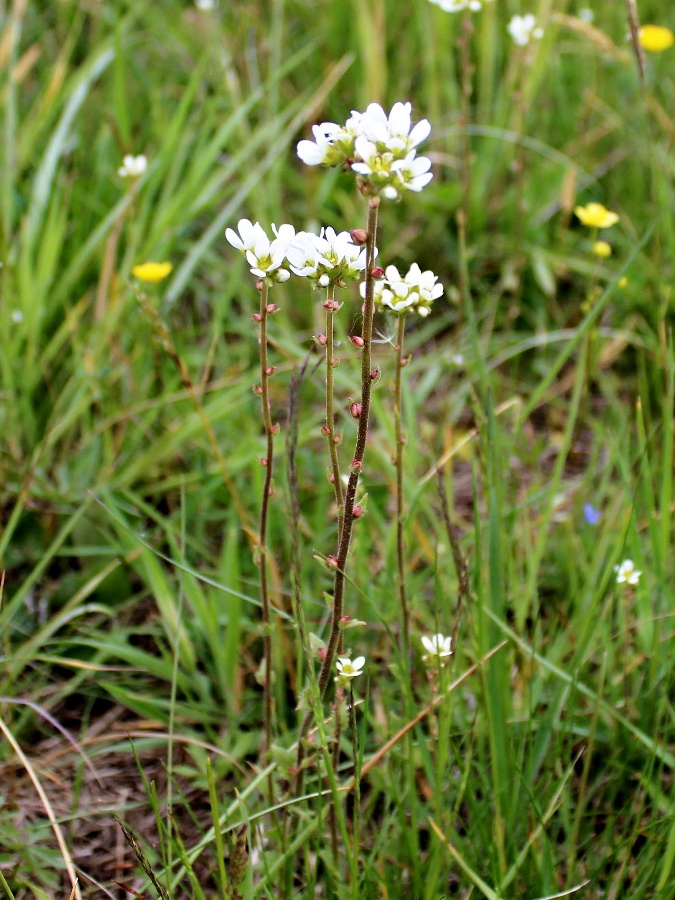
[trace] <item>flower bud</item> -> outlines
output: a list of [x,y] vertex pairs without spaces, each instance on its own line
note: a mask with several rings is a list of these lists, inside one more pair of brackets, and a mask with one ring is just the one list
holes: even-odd
[[357,419],[361,417],[362,407],[361,403],[352,402],[349,407],[349,411],[352,416]]
[[340,624],[344,625],[348,624],[351,620],[351,616],[345,615],[340,618]]
[[[276,434],[280,431],[280,425],[279,423],[275,423],[271,428],[270,430],[271,434],[275,435]],[[269,403],[268,406],[269,408]]]
[[315,337],[315,339],[321,346],[325,346],[327,342],[327,338],[325,334],[320,334]]
[[260,279],[256,283],[255,287],[258,292],[262,292],[262,291],[264,284],[264,280]]
[[354,244],[361,245],[366,244],[368,236],[367,231],[361,228],[350,230],[350,235]]
[[330,361],[330,366],[335,367],[340,363],[340,359],[336,357],[333,357]]
[[363,467],[363,463],[357,459],[353,459],[350,465],[350,470],[353,472],[360,472]]
[[361,336],[357,335],[353,335],[348,338],[354,347],[360,348],[364,348],[364,340]]
[[325,436],[329,436],[330,434],[330,430],[328,426],[325,425],[321,427],[321,433]]
[[253,389],[254,393],[260,396],[263,394],[263,389],[261,385],[255,385]]
[[322,304],[325,309],[330,311],[334,311],[338,310],[340,305],[338,301],[331,299],[332,300],[327,300]]
[[376,266],[371,269],[370,273],[373,278],[378,279],[382,278],[385,274],[385,270],[380,266]]
[[271,303],[267,305],[266,310],[268,314],[272,314],[278,310],[278,306],[275,303]]
[[260,314],[256,313],[252,315],[252,320],[257,323],[261,322],[262,318]]
[[276,367],[272,366],[268,366],[265,371],[267,376],[272,376],[276,370]]
[[336,556],[332,555],[326,557],[326,564],[328,568],[333,569],[337,569],[338,565],[338,560]]
[[380,372],[378,368],[371,370],[370,375],[371,380],[373,381],[378,379],[380,374]]
[[327,650],[326,647],[319,647],[316,652],[317,658],[322,663],[325,659],[327,654]]
[[361,505],[356,505],[353,509],[352,514],[354,519],[356,519],[360,518],[363,514],[363,509]]
[[259,461],[262,467],[267,467],[268,463],[268,459],[265,457],[261,457],[260,456]]
[[328,479],[329,483],[334,484],[335,482],[335,478],[333,474],[334,473],[328,473]]

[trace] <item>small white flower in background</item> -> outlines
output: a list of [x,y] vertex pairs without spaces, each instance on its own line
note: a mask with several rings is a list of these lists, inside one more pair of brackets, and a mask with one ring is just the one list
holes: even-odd
[[450,636],[446,637],[440,633],[430,637],[428,636],[422,636],[421,641],[428,655],[423,656],[423,661],[432,665],[436,665],[444,659],[452,655],[452,651],[451,646],[452,640]]
[[362,674],[365,658],[363,655],[352,660],[347,657],[340,657],[336,662],[336,667],[339,673],[338,678],[354,678]]
[[469,10],[473,12],[482,10],[482,2],[491,2],[491,0],[463,0],[429,0],[442,9],[447,12],[456,12],[465,10]]
[[275,240],[271,241],[259,223],[252,223],[247,219],[243,219],[238,222],[239,234],[230,228],[226,229],[226,238],[231,245],[245,253],[251,272],[259,278],[269,278],[275,281],[282,282],[288,280],[290,273],[287,269],[282,268],[288,247],[288,242],[294,235],[294,229],[288,225],[274,226]]
[[365,247],[354,244],[350,233],[346,231],[338,233],[331,227],[321,228],[320,236],[307,232],[298,232],[287,251],[288,261],[294,274],[312,279],[318,287],[327,287],[331,282],[340,283],[347,279],[359,278],[366,266],[367,252]]
[[[438,283],[438,279],[431,270],[422,272],[417,263],[413,263],[405,276],[401,276],[396,266],[388,266],[385,271],[384,279],[375,282],[374,302],[385,310],[397,313],[410,312],[425,317],[429,314],[431,303],[443,294],[444,290],[443,285]],[[365,298],[365,281],[360,284],[360,295]]]
[[535,16],[531,14],[527,14],[524,16],[514,15],[509,23],[507,29],[512,38],[517,45],[523,47],[527,45],[532,38],[539,39],[543,36],[543,32],[542,28],[537,26]]
[[636,569],[633,560],[626,559],[619,565],[614,566],[614,570],[617,574],[617,584],[621,584],[625,583],[631,585],[638,585],[642,572]]
[[588,8],[583,8],[578,11],[578,18],[584,21],[589,23],[593,22],[594,18],[594,13],[592,9]]
[[147,159],[145,155],[141,154],[136,156],[128,154],[123,157],[123,164],[118,170],[118,175],[123,178],[138,178],[147,170]]
[[200,11],[207,12],[212,11],[216,8],[217,4],[216,0],[195,0],[195,5]]
[[23,320],[23,311],[16,309],[11,312],[11,318],[14,323],[21,323]]

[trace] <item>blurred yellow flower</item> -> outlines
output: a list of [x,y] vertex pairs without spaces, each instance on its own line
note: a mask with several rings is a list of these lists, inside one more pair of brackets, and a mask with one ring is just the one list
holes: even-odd
[[623,288],[627,286],[628,284],[628,280],[626,276],[624,276],[619,280],[618,285],[619,288]]
[[169,262],[147,262],[132,267],[132,274],[141,281],[149,283],[157,283],[163,281],[171,272],[174,266]]
[[595,228],[608,228],[615,224],[619,221],[619,216],[615,213],[606,209],[601,203],[591,202],[584,207],[580,206],[575,207],[575,213],[582,223],[588,227]]
[[639,42],[646,51],[656,53],[664,51],[672,47],[675,40],[675,36],[669,28],[663,26],[651,25],[645,25],[639,28]]
[[593,254],[601,258],[608,258],[612,253],[612,249],[609,243],[605,241],[596,241],[593,245],[592,250]]

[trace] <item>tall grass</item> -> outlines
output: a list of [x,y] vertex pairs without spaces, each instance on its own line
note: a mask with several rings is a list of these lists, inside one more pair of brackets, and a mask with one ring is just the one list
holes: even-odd
[[[168,895],[175,898],[282,896],[421,897],[672,897],[675,860],[673,689],[673,266],[675,255],[672,50],[647,56],[643,83],[630,45],[624,4],[597,4],[593,26],[575,16],[583,4],[545,0],[531,7],[545,28],[526,65],[506,34],[508,18],[526,6],[497,0],[475,16],[462,63],[462,19],[423,1],[222,3],[209,13],[178,0],[42,5],[0,3],[2,129],[0,179],[0,370],[2,599],[0,603],[0,892],[12,897]],[[401,653],[396,521],[396,431],[389,388],[396,378],[391,324],[376,319],[373,359],[383,373],[373,390],[366,481],[367,507],[350,554],[345,613],[364,623],[343,633],[347,651],[367,656],[367,677],[357,680],[353,721],[345,710],[336,753],[330,702],[315,723],[316,766],[307,770],[302,797],[290,797],[301,720],[317,690],[302,656],[291,574],[298,555],[298,595],[312,652],[328,637],[331,575],[316,559],[335,552],[334,490],[326,479],[324,374],[310,337],[321,329],[322,310],[308,291],[291,284],[275,287],[273,421],[285,421],[290,380],[311,353],[297,390],[298,445],[279,443],[268,531],[274,714],[274,746],[263,758],[260,672],[264,641],[253,538],[264,476],[255,371],[258,357],[250,276],[222,235],[242,214],[265,223],[361,228],[363,203],[343,173],[301,167],[293,147],[315,121],[343,121],[349,110],[404,99],[432,121],[433,182],[417,199],[388,207],[380,238],[388,262],[434,269],[447,289],[430,317],[407,327],[401,427],[405,433],[403,530],[411,651]],[[358,360],[346,341],[360,322],[356,295],[335,318],[342,364],[334,370],[336,398],[359,393]],[[598,200],[622,216],[610,234],[613,257],[597,262],[572,208]],[[174,262],[171,279],[145,291],[154,319],[139,303],[130,268],[149,258]],[[422,661],[421,634],[456,634],[452,663],[432,679]],[[148,154],[149,170],[134,187],[116,176],[124,152]],[[284,469],[289,453],[297,460],[298,528],[292,532]],[[614,567],[629,557],[644,574],[634,589],[617,585]],[[126,823],[158,889],[116,831],[113,813]],[[640,19],[674,26],[661,2],[642,2]],[[337,425],[351,448],[357,431],[343,405]],[[158,320],[171,336],[173,355],[158,340]],[[444,512],[436,475],[440,468],[450,507]],[[585,503],[602,512],[597,525],[584,518]],[[464,564],[470,581],[457,616]],[[470,194],[463,193],[462,165],[470,167]]]

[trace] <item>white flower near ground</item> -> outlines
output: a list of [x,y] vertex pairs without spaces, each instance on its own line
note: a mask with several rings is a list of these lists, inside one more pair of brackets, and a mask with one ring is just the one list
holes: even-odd
[[352,660],[347,657],[341,657],[336,660],[336,667],[341,678],[354,678],[362,674],[365,658],[364,656],[360,656]]
[[517,45],[523,47],[527,45],[532,38],[539,39],[543,36],[543,32],[542,28],[537,26],[535,16],[529,13],[523,16],[514,15],[508,25],[507,29],[512,38]]
[[[397,268],[393,265],[386,268],[383,279],[375,281],[374,302],[385,310],[400,313],[407,311],[426,317],[429,313],[432,302],[443,294],[444,288],[442,284],[438,283],[438,278],[431,270],[421,271],[417,263],[413,263],[405,276],[401,276]],[[365,298],[365,281],[360,284],[360,295]]]
[[123,178],[138,178],[147,170],[147,160],[146,156],[142,154],[136,156],[128,154],[123,157],[123,164],[118,170],[118,175]]
[[439,633],[430,637],[425,635],[421,637],[421,641],[428,655],[423,656],[423,661],[436,665],[440,661],[452,655],[452,651],[451,647],[452,639],[449,635],[446,637]]
[[617,575],[617,584],[621,584],[625,583],[631,585],[638,585],[642,572],[636,569],[633,561],[629,559],[625,559],[621,564],[614,567],[614,570]]
[[353,243],[351,234],[346,231],[338,233],[331,227],[321,228],[320,235],[307,232],[299,232],[290,244],[287,251],[287,259],[294,274],[312,279],[319,287],[327,287],[331,282],[340,283],[347,279],[359,278],[366,266],[367,254],[366,248]]

